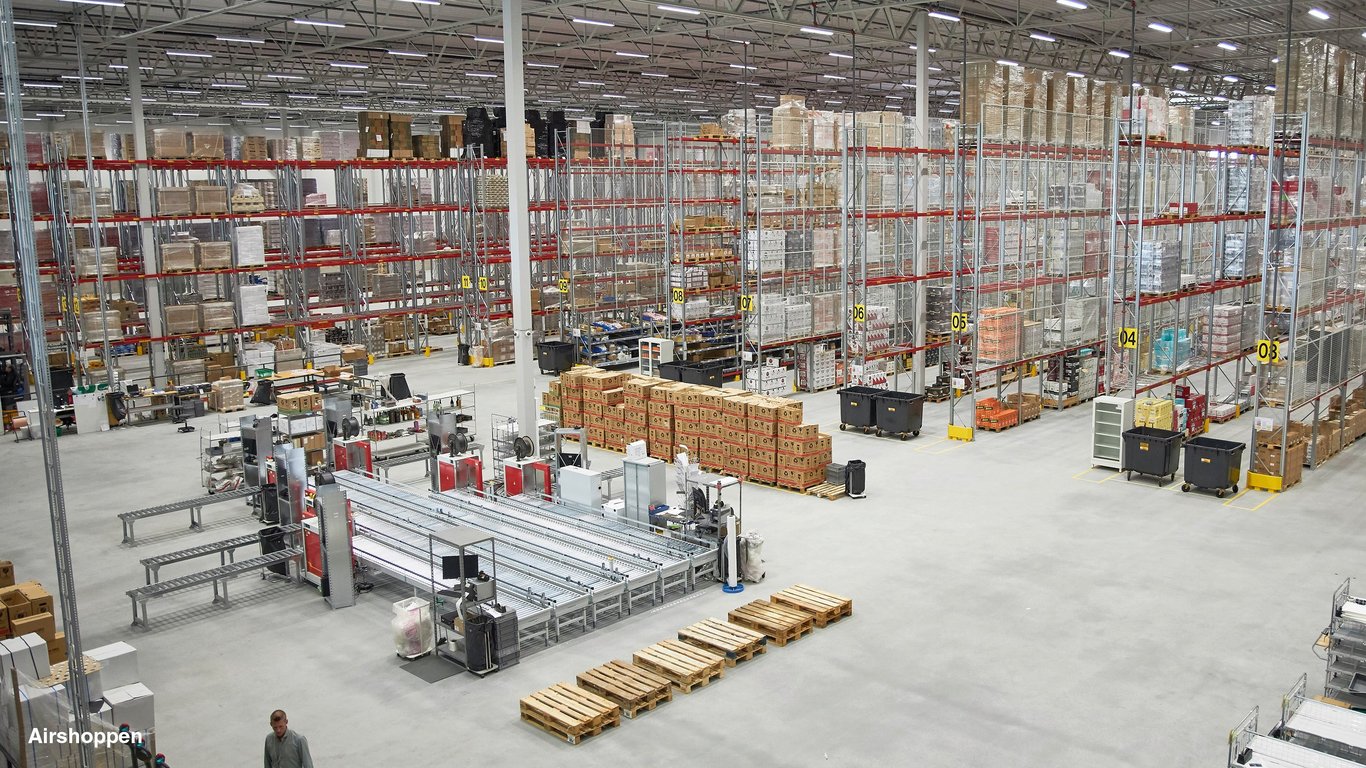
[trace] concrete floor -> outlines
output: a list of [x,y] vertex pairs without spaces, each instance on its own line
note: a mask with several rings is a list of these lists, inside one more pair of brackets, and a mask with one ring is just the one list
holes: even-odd
[[[1359,520],[1366,499],[1365,446],[1353,447],[1285,496],[1249,493],[1231,502],[1089,469],[1090,408],[1081,406],[967,445],[942,440],[945,405],[927,407],[925,434],[907,443],[837,431],[838,397],[827,393],[805,396],[808,416],[834,435],[835,459],[868,461],[868,498],[832,502],[751,485],[744,490],[745,527],[765,537],[769,579],[733,597],[715,587],[525,657],[521,665],[480,680],[464,674],[430,686],[399,668],[389,636],[391,589],[360,596],[357,607],[333,613],[312,589],[241,580],[231,610],[212,608],[205,589],[151,603],[152,629],[134,630],[125,590],[142,583],[141,557],[251,531],[251,525],[218,522],[239,514],[229,507],[206,510],[209,532],[189,533],[180,514],[142,522],[135,550],[121,546],[117,512],[198,494],[199,433],[179,434],[166,424],[60,438],[85,643],[89,647],[124,639],[140,649],[144,681],[156,692],[158,745],[174,763],[210,768],[244,765],[258,760],[270,710],[285,708],[321,766],[444,763],[535,766],[664,765],[845,766],[1211,766],[1225,759],[1227,733],[1256,704],[1273,723],[1281,695],[1305,671],[1314,685],[1323,671],[1310,646],[1328,620],[1330,592],[1359,565],[1366,534]],[[856,616],[732,670],[722,680],[573,748],[517,720],[519,697],[674,634],[675,629],[795,583],[807,582],[854,598]],[[0,515],[0,555],[14,560],[20,578],[55,583],[39,445],[0,444],[5,506]],[[492,413],[510,414],[510,368],[459,369],[448,356],[377,366],[406,372],[416,392],[476,386],[481,431]],[[1247,417],[1214,433],[1246,441]]]

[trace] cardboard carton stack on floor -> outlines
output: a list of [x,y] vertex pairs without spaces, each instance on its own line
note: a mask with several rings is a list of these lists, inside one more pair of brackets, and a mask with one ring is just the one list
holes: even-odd
[[547,406],[559,408],[561,426],[586,427],[589,443],[617,450],[636,440],[645,440],[650,455],[670,462],[681,445],[706,468],[767,483],[803,489],[823,482],[825,466],[831,462],[831,440],[813,424],[803,424],[802,403],[791,399],[757,396],[738,390],[695,385],[580,366],[563,373],[544,399]]

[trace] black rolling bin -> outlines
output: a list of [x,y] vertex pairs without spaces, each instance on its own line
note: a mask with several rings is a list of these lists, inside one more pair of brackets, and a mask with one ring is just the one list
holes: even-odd
[[861,386],[851,386],[839,390],[840,400],[840,429],[843,431],[850,427],[861,429],[866,433],[874,430],[876,422],[875,398],[883,394],[885,390]]
[[1182,432],[1148,427],[1135,427],[1123,433],[1122,471],[1127,472],[1127,479],[1131,480],[1134,473],[1158,477],[1162,486],[1175,478],[1181,455]]
[[576,361],[577,346],[573,343],[557,341],[545,341],[537,345],[537,357],[539,369],[542,374],[557,375],[573,367]]
[[916,393],[893,391],[883,391],[874,397],[875,423],[877,434],[898,435],[902,441],[911,436],[918,436],[922,427],[924,396]]
[[1184,451],[1185,466],[1182,492],[1188,492],[1193,488],[1214,491],[1219,498],[1227,492],[1237,493],[1241,468],[1241,458],[1246,444],[1203,436],[1199,436],[1186,441]]

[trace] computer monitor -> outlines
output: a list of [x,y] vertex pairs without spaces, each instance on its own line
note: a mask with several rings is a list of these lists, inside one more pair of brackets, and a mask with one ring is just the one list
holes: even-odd
[[442,579],[459,579],[462,575],[468,579],[475,578],[479,572],[478,554],[465,554],[462,563],[460,555],[442,556]]

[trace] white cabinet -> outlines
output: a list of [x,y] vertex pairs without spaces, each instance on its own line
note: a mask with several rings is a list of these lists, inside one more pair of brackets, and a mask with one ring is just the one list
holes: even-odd
[[665,363],[670,363],[674,361],[674,343],[671,339],[651,337],[639,339],[639,359],[641,375],[660,377],[660,366]]
[[1092,462],[1093,466],[1106,467],[1118,470],[1122,469],[1123,433],[1132,427],[1134,422],[1135,404],[1132,398],[1105,396],[1095,397],[1093,408],[1093,441]]

